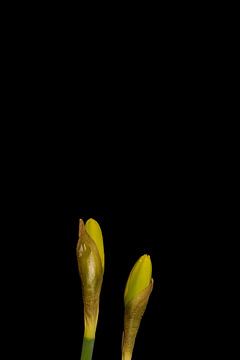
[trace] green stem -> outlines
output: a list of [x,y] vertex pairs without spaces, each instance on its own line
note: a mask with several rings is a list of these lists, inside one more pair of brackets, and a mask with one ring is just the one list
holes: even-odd
[[81,359],[82,360],[91,360],[93,352],[94,344],[95,339],[91,339],[83,338],[82,350]]

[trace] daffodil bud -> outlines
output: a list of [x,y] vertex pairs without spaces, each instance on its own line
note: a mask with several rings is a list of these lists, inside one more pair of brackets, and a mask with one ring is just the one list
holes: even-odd
[[142,255],[135,264],[130,274],[125,288],[124,297],[125,308],[124,319],[124,329],[122,343],[122,360],[131,360],[136,336],[140,325],[141,319],[145,311],[148,301],[148,300],[153,288],[152,269],[152,265],[151,261],[150,256],[146,255]]
[[104,269],[104,252],[102,232],[98,223],[94,219],[89,219],[84,226],[84,221],[80,219],[79,226],[79,237],[77,245],[77,255],[78,265],[82,286],[82,292],[84,307],[84,338],[89,339],[94,339],[95,335],[98,318],[99,308],[99,300],[103,277]]

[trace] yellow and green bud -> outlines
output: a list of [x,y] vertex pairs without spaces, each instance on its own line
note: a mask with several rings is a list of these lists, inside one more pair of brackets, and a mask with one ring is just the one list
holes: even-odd
[[124,329],[122,343],[122,360],[131,360],[135,341],[138,330],[140,325],[141,319],[144,313],[151,293],[153,288],[152,269],[152,265],[151,260],[149,255],[142,255],[135,264],[130,274],[125,288],[124,297],[125,310],[124,317]]
[[84,339],[95,339],[95,336],[98,319],[100,293],[103,279],[104,269],[104,253],[103,238],[100,226],[94,219],[89,219],[84,226],[83,219],[80,219],[79,226],[79,237],[77,245],[77,255],[78,265],[82,286],[82,292],[84,307]]

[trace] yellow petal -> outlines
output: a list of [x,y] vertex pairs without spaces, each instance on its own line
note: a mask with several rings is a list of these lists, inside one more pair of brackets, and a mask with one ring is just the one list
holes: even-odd
[[104,253],[103,238],[101,229],[97,221],[91,218],[86,222],[85,227],[85,228],[88,234],[94,241],[98,249],[99,254],[101,259],[103,270],[104,268]]
[[124,294],[124,297],[125,305],[132,299],[140,292],[146,288],[149,284],[151,280],[152,274],[152,265],[151,260],[149,255],[142,255],[135,264],[129,276],[126,286]]

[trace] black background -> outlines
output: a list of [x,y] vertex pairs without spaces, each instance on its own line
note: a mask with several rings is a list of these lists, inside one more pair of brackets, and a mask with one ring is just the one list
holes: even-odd
[[[203,31],[202,19],[196,33],[188,23],[181,33],[184,21],[177,11],[176,16],[182,24],[174,26],[171,10],[162,28],[160,40],[152,24],[151,33],[131,37],[127,52],[120,25],[118,35],[104,45],[100,33],[94,32],[93,40],[99,35],[99,47],[82,37],[80,42],[86,41],[93,54],[84,47],[79,54],[79,29],[59,32],[59,28],[54,26],[54,33],[47,31],[43,39],[43,20],[35,33],[26,21],[26,30],[21,32],[22,24],[13,33],[6,52],[6,72],[7,82],[5,89],[7,123],[10,129],[2,133],[2,185],[2,209],[8,220],[5,243],[10,245],[10,256],[4,269],[7,280],[11,308],[6,317],[13,315],[9,322],[10,334],[16,339],[8,351],[16,348],[19,353],[31,353],[29,357],[79,359],[83,332],[83,313],[80,284],[75,253],[79,217],[86,221],[90,216],[99,221],[104,235],[106,263],[94,357],[101,359],[120,359],[123,312],[123,293],[128,274],[137,258],[146,252],[151,255],[155,285],[137,337],[134,359],[165,359],[182,356],[192,359],[203,355],[203,349],[212,339],[211,315],[205,322],[204,309],[209,300],[205,270],[208,256],[211,262],[215,257],[215,246],[213,256],[209,255],[210,243],[217,229],[222,231],[222,224],[214,224],[215,207],[221,209],[222,191],[219,187],[219,179],[223,178],[224,171],[216,172],[217,165],[221,170],[227,144],[224,138],[225,124],[211,122],[216,116],[216,109],[223,109],[224,102],[220,103],[214,84],[222,91],[218,65],[221,55],[214,58],[215,33],[202,39]],[[209,281],[210,288],[219,276],[215,270]],[[224,145],[221,153],[219,143]],[[190,20],[195,23],[194,15]],[[113,33],[107,28],[106,33]]]
[[[25,88],[20,88],[23,80],[18,81],[18,87],[14,87],[18,100],[9,108],[24,117],[34,119],[34,123],[16,124],[10,137],[15,150],[11,158],[6,159],[8,169],[7,174],[11,174],[8,206],[10,210],[10,244],[14,236],[14,257],[9,264],[14,264],[14,280],[11,284],[18,305],[16,313],[21,319],[14,323],[16,334],[22,334],[27,341],[31,358],[35,358],[36,354],[53,358],[80,359],[83,331],[83,306],[75,251],[77,242],[79,217],[87,220],[91,216],[100,222],[104,237],[106,264],[94,354],[95,359],[120,359],[123,324],[123,293],[129,272],[137,259],[146,252],[151,256],[153,267],[154,288],[137,337],[133,359],[185,357],[201,356],[201,346],[198,341],[205,341],[199,325],[206,293],[200,290],[204,283],[198,281],[205,264],[197,265],[201,259],[201,251],[206,252],[206,228],[211,218],[212,196],[205,196],[215,188],[210,176],[216,161],[215,152],[207,152],[217,131],[201,121],[207,112],[201,85],[195,93],[193,83],[198,82],[199,73],[189,71],[189,82],[180,61],[177,69],[175,60],[179,54],[171,54],[167,51],[160,67],[156,58],[157,66],[148,66],[143,79],[140,75],[142,66],[133,60],[132,69],[125,73],[124,67],[115,67],[114,62],[107,66],[109,73],[112,65],[113,77],[106,81],[104,70],[96,68],[93,60],[90,73],[86,73],[87,80],[79,91],[81,80],[75,70],[79,64],[68,67],[69,73],[65,74],[71,81],[63,79],[55,58],[52,63],[33,70]],[[21,341],[24,351],[26,347],[26,341]],[[24,252],[24,262],[19,254]],[[37,91],[32,91],[37,84]]]

